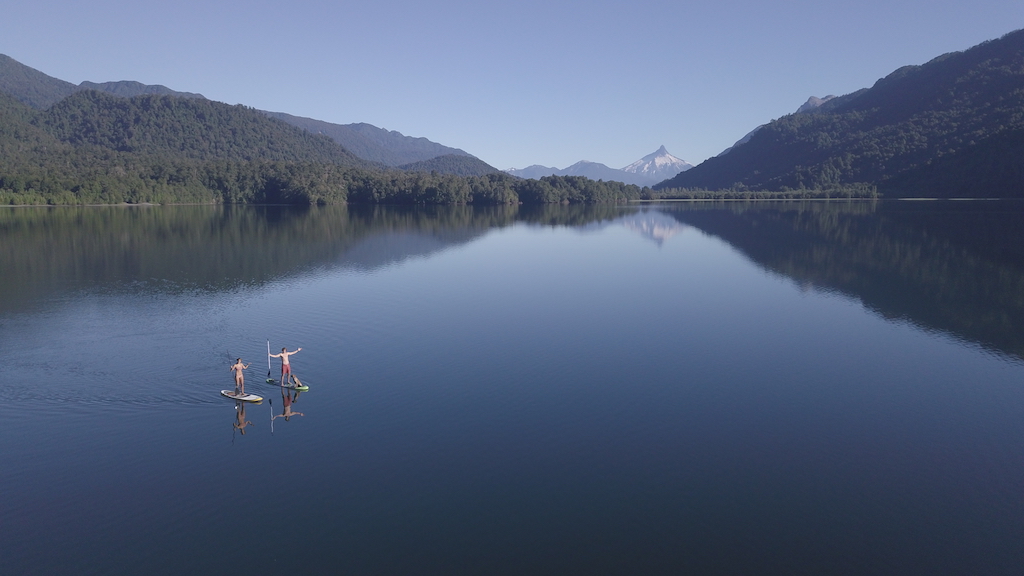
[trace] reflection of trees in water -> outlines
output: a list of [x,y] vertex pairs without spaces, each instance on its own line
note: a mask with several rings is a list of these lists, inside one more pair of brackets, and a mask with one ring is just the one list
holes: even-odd
[[771,204],[758,206],[673,207],[671,212],[678,220],[726,240],[768,270],[791,277],[802,286],[838,291],[857,298],[867,307],[887,318],[908,320],[927,329],[936,329],[1016,357],[1024,357],[1024,232],[1020,203],[953,203],[864,202],[858,203]]
[[[472,241],[490,229],[522,222],[536,225],[584,227],[619,220],[633,208],[604,204],[588,205],[402,207],[384,206],[266,207],[220,205],[216,206],[15,208],[0,209],[0,311],[25,308],[42,293],[96,287],[120,290],[137,282],[162,291],[238,289],[317,268],[336,266],[371,269]],[[997,203],[824,202],[798,201],[779,203],[748,202],[682,203],[656,206],[659,211],[729,242],[766,269],[791,277],[802,286],[845,292],[887,318],[901,318],[1024,358],[1024,228],[1019,204]]]
[[620,206],[545,206],[526,209],[512,205],[485,207],[459,206],[353,206],[291,207],[207,205],[199,206],[121,206],[0,209],[0,309],[19,309],[43,292],[88,287],[122,288],[136,282],[146,282],[148,288],[171,292],[183,290],[228,290],[258,284],[318,267],[343,266],[370,269],[468,242],[490,229],[524,221],[548,225],[579,225],[621,214]]

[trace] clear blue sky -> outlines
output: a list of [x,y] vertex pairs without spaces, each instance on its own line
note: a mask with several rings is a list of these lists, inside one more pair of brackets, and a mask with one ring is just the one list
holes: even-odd
[[200,93],[211,99],[341,123],[364,122],[464,149],[500,169],[540,164],[562,168],[583,158],[620,168],[664,144],[673,154],[695,164],[723,150],[758,125],[797,109],[808,97],[850,93],[907,64],[920,64],[942,53],[965,49],[1024,26],[1024,0],[898,0],[761,2],[749,0],[689,1],[632,0],[491,2],[460,0],[371,2],[300,0],[278,1],[0,0],[4,22],[0,51],[29,66],[70,82],[132,80]]

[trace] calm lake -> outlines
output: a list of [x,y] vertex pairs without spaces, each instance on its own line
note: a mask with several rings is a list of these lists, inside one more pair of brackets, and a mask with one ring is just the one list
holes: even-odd
[[[1007,202],[882,202],[682,203],[634,206],[396,208],[152,207],[0,208],[0,571],[9,574],[852,574],[1019,574],[1024,556],[1024,204]],[[274,352],[301,347],[291,366],[310,390],[295,397],[268,383],[268,343]],[[264,396],[263,403],[239,405],[219,393],[234,386],[229,366],[240,356],[248,364],[245,390]]]

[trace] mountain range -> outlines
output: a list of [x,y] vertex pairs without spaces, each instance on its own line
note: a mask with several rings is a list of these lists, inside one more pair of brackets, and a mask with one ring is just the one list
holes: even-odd
[[[398,166],[425,161],[441,156],[453,155],[476,158],[463,150],[442,145],[421,137],[406,136],[399,132],[377,127],[366,123],[338,124],[277,112],[263,112],[269,116],[275,118],[313,133],[324,134],[361,158],[389,166]],[[498,171],[490,167],[491,172]]]
[[[731,148],[693,168],[663,148],[618,171],[595,162],[580,162],[563,170],[536,166],[512,172],[529,180],[499,172],[463,151],[363,124],[338,125],[208,100],[201,95],[127,81],[71,85],[0,55],[0,203],[231,202],[329,203],[334,202],[483,203],[620,202],[644,198],[736,195],[759,196],[881,195],[891,197],[1024,197],[1024,29],[960,52],[945,54],[922,65],[902,67],[867,88],[838,97],[811,98],[795,112],[758,127]],[[678,173],[646,190],[623,182],[647,185],[667,176],[665,170]],[[348,136],[362,157],[339,142]]]
[[941,55],[922,65],[904,66],[878,81],[871,87],[803,107],[800,111],[769,122],[725,152],[655,187],[659,189],[758,191],[785,191],[873,188],[884,196],[917,197],[1024,197],[1024,30],[1019,30],[963,51]]
[[587,161],[580,161],[564,169],[535,165],[520,169],[511,168],[504,172],[523,178],[537,179],[546,176],[556,175],[561,176],[583,176],[593,180],[615,181],[642,186],[650,186],[668,179],[693,167],[689,163],[670,154],[662,145],[658,150],[621,169],[613,169],[604,164]]
[[[262,111],[268,116],[315,134],[322,134],[332,139],[360,159],[386,166],[398,167],[427,161],[443,156],[462,156],[466,159],[433,163],[438,166],[450,166],[461,174],[485,174],[499,171],[462,150],[442,145],[423,138],[412,137],[364,123],[338,124],[276,112]],[[53,77],[20,63],[8,56],[0,54],[0,91],[33,108],[43,110],[76,93],[92,90],[124,98],[151,95],[159,95],[200,100],[207,100],[202,94],[176,91],[161,85],[148,85],[133,81],[97,82],[86,81],[77,85]]]
[[51,205],[168,203],[345,204],[524,204],[622,202],[640,199],[641,189],[616,182],[597,182],[581,177],[548,177],[541,181],[520,179],[493,169],[472,156],[448,154],[394,168],[359,158],[325,134],[315,134],[243,105],[230,105],[198,97],[147,94],[125,97],[98,90],[76,90],[47,108],[37,109],[0,90],[0,205]]

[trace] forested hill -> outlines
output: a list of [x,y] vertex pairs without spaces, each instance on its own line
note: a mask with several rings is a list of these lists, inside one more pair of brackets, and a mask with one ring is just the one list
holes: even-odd
[[828,101],[815,111],[785,116],[760,128],[748,142],[656,186],[660,189],[677,188],[718,190],[725,189],[782,191],[794,189],[820,189],[867,183],[886,196],[1003,196],[1024,196],[1024,29],[962,52],[946,54],[923,65],[903,67],[877,82],[874,87]]
[[37,115],[34,123],[62,141],[75,146],[90,145],[119,151],[202,160],[254,160],[319,162],[349,166],[370,166],[358,158],[325,136],[312,134],[241,105],[229,105],[203,99],[191,99],[168,96],[141,96],[123,98],[96,91],[82,91],[71,95]]
[[314,135],[245,107],[163,96],[147,96],[125,99],[96,92],[81,92],[42,112],[0,92],[0,204],[228,203],[307,204],[365,203],[376,204],[518,204],[620,202],[639,199],[643,191],[637,187],[570,177],[521,180],[505,174],[466,176],[387,169],[356,159],[324,135]]
[[[471,156],[463,150],[442,145],[421,137],[412,137],[364,123],[341,125],[282,113],[262,112],[267,115],[312,133],[325,135],[356,156],[369,162],[390,166],[398,166],[427,160],[444,155]],[[148,95],[157,95],[206,100],[201,94],[177,91],[162,85],[148,85],[133,81],[102,82],[98,83],[86,81],[77,85],[55,78],[0,54],[0,91],[35,109],[45,110],[75,93],[91,90],[126,98]]]
[[264,112],[269,116],[279,119],[313,133],[324,134],[361,158],[390,166],[398,166],[426,160],[445,155],[471,156],[461,149],[448,147],[421,137],[406,136],[399,132],[388,130],[364,123],[347,124],[343,125],[277,112]]
[[472,156],[454,155],[444,155],[427,160],[399,166],[401,170],[420,172],[436,172],[444,174],[452,174],[462,176],[480,176],[491,174],[502,173],[500,170]]

